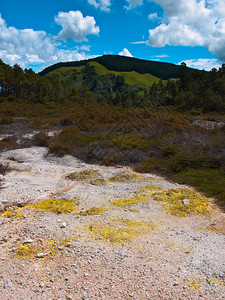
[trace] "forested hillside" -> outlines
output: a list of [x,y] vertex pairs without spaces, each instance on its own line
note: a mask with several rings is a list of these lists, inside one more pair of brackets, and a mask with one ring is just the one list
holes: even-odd
[[[75,101],[80,97],[88,95],[95,101],[123,107],[132,107],[167,106],[172,106],[182,111],[189,110],[195,110],[197,114],[203,112],[217,111],[218,112],[224,111],[225,107],[225,68],[223,65],[218,71],[214,69],[209,72],[189,69],[185,64],[175,67],[179,74],[177,79],[172,78],[164,81],[148,73],[141,73],[144,69],[145,61],[139,60],[135,70],[132,69],[133,63],[129,68],[125,66],[130,62],[136,62],[135,59],[130,60],[124,57],[117,57],[113,56],[114,60],[107,60],[108,56],[98,57],[98,61],[110,62],[113,67],[112,61],[118,61],[119,65],[118,69],[125,70],[130,68],[130,72],[111,71],[99,63],[93,62],[74,62],[75,66],[81,64],[81,66],[72,67],[72,63],[68,63],[68,67],[62,67],[63,63],[59,69],[52,66],[53,71],[49,72],[45,77],[35,73],[31,70],[22,70],[17,64],[13,67],[7,65],[0,61],[0,83],[1,91],[0,96],[3,98],[28,100],[29,101],[41,103],[48,101],[53,102],[64,101],[70,99]],[[165,71],[165,66],[169,65],[169,71],[171,66],[168,64],[160,64]],[[136,72],[138,65],[140,73]]]

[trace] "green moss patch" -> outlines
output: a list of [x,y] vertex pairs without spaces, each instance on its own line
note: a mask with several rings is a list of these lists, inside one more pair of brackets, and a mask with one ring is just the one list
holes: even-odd
[[69,174],[66,178],[72,180],[89,180],[94,178],[100,176],[100,173],[96,170],[91,169],[87,169],[87,170],[80,171]]
[[140,203],[144,202],[148,202],[149,200],[142,196],[137,196],[139,197],[135,197],[128,199],[122,199],[116,200],[111,202],[111,204],[118,207],[122,207],[126,206]]
[[90,224],[86,227],[86,231],[89,237],[96,239],[99,239],[111,244],[119,244],[132,241],[134,239],[147,234],[152,231],[152,230],[155,226],[152,224],[146,222],[127,220],[119,219],[121,220],[114,220],[110,223],[100,224]]
[[90,215],[100,215],[104,213],[107,209],[106,208],[92,207],[92,208],[85,211],[79,213],[79,215],[87,216]]
[[74,201],[77,201],[81,199],[68,200],[66,199],[47,199],[42,202],[37,204],[36,204],[33,206],[35,210],[46,211],[57,213],[69,213],[77,210],[77,207]]

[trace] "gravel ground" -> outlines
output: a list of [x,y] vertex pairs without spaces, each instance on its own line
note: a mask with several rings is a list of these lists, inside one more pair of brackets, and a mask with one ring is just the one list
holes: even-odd
[[[22,217],[0,217],[0,279],[1,299],[131,299],[225,299],[225,260],[224,214],[212,203],[214,210],[205,215],[193,215],[187,218],[180,218],[166,213],[163,209],[163,203],[151,200],[124,207],[115,207],[110,202],[114,200],[134,197],[137,191],[147,184],[154,184],[168,189],[182,187],[154,175],[145,174],[145,180],[118,182],[99,186],[91,185],[89,181],[73,181],[65,178],[72,172],[89,169],[98,170],[105,179],[124,171],[132,171],[126,167],[107,167],[95,165],[88,165],[71,156],[60,158],[48,156],[46,148],[33,147],[9,151],[1,154],[0,162],[11,166],[11,171],[4,176],[0,193],[0,208],[17,210],[21,206]],[[138,235],[122,243],[111,243],[98,234],[91,234],[90,228],[103,225],[112,226],[116,224],[122,228],[127,220],[153,226],[143,234]],[[30,206],[50,197],[71,199],[82,198],[76,202],[77,211],[66,214],[56,214],[52,212],[36,211]],[[106,209],[104,214],[86,216],[77,214],[93,207],[100,207]],[[38,251],[24,257],[17,254],[22,245]]]

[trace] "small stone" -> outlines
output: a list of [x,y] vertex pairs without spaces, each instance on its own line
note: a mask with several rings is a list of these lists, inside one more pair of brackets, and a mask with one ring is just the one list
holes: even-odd
[[174,286],[178,286],[180,284],[178,282],[174,282],[173,285]]
[[30,238],[26,238],[24,241],[24,244],[28,243],[32,243],[34,241]]
[[3,211],[5,207],[5,206],[1,201],[0,203],[0,211]]
[[223,273],[222,271],[219,275],[219,277],[221,277],[222,278],[224,274]]
[[64,248],[63,246],[58,246],[58,250],[62,251]]
[[6,287],[12,287],[13,284],[12,283],[10,279],[6,281],[5,286]]
[[71,244],[73,243],[69,242],[64,246],[67,247],[71,247],[73,245]]
[[41,253],[38,253],[34,256],[37,258],[44,258],[47,254],[48,253],[44,253],[40,252]]
[[188,199],[183,199],[182,202],[185,206],[188,206],[190,204],[190,200]]
[[66,228],[67,224],[66,226],[66,222],[63,222],[60,226],[60,228]]

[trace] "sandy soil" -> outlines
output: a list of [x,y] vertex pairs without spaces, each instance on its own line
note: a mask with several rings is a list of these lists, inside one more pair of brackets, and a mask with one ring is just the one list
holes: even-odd
[[[181,187],[177,184],[171,183],[157,176],[146,174],[144,180],[117,182],[99,186],[92,185],[89,181],[69,180],[65,177],[73,172],[89,169],[99,170],[102,178],[107,179],[121,172],[131,170],[125,167],[107,167],[95,165],[88,165],[71,156],[60,158],[48,156],[46,148],[34,147],[9,151],[1,154],[0,163],[9,164],[11,170],[3,179],[0,191],[0,208],[15,210],[10,218],[0,217],[0,279],[1,299],[143,299],[225,299],[225,258],[224,215],[212,202],[213,211],[205,215],[193,215],[187,218],[181,218],[166,213],[163,208],[163,203],[151,200],[124,207],[116,207],[111,204],[112,200],[131,198],[146,184],[162,186],[167,189]],[[140,222],[137,224],[151,224],[147,227],[140,227],[140,233],[135,236],[120,243],[113,243],[104,239],[100,232],[96,234],[92,228],[104,228],[112,226],[116,230],[121,229],[123,236],[130,233],[123,232],[127,221]],[[77,211],[65,214],[59,214],[34,210],[32,205],[46,199],[53,198],[76,199]],[[93,207],[105,208],[105,213],[98,215],[79,215],[79,213]],[[18,252],[24,247],[35,251],[25,257],[23,252]],[[23,215],[15,217],[19,213]]]

